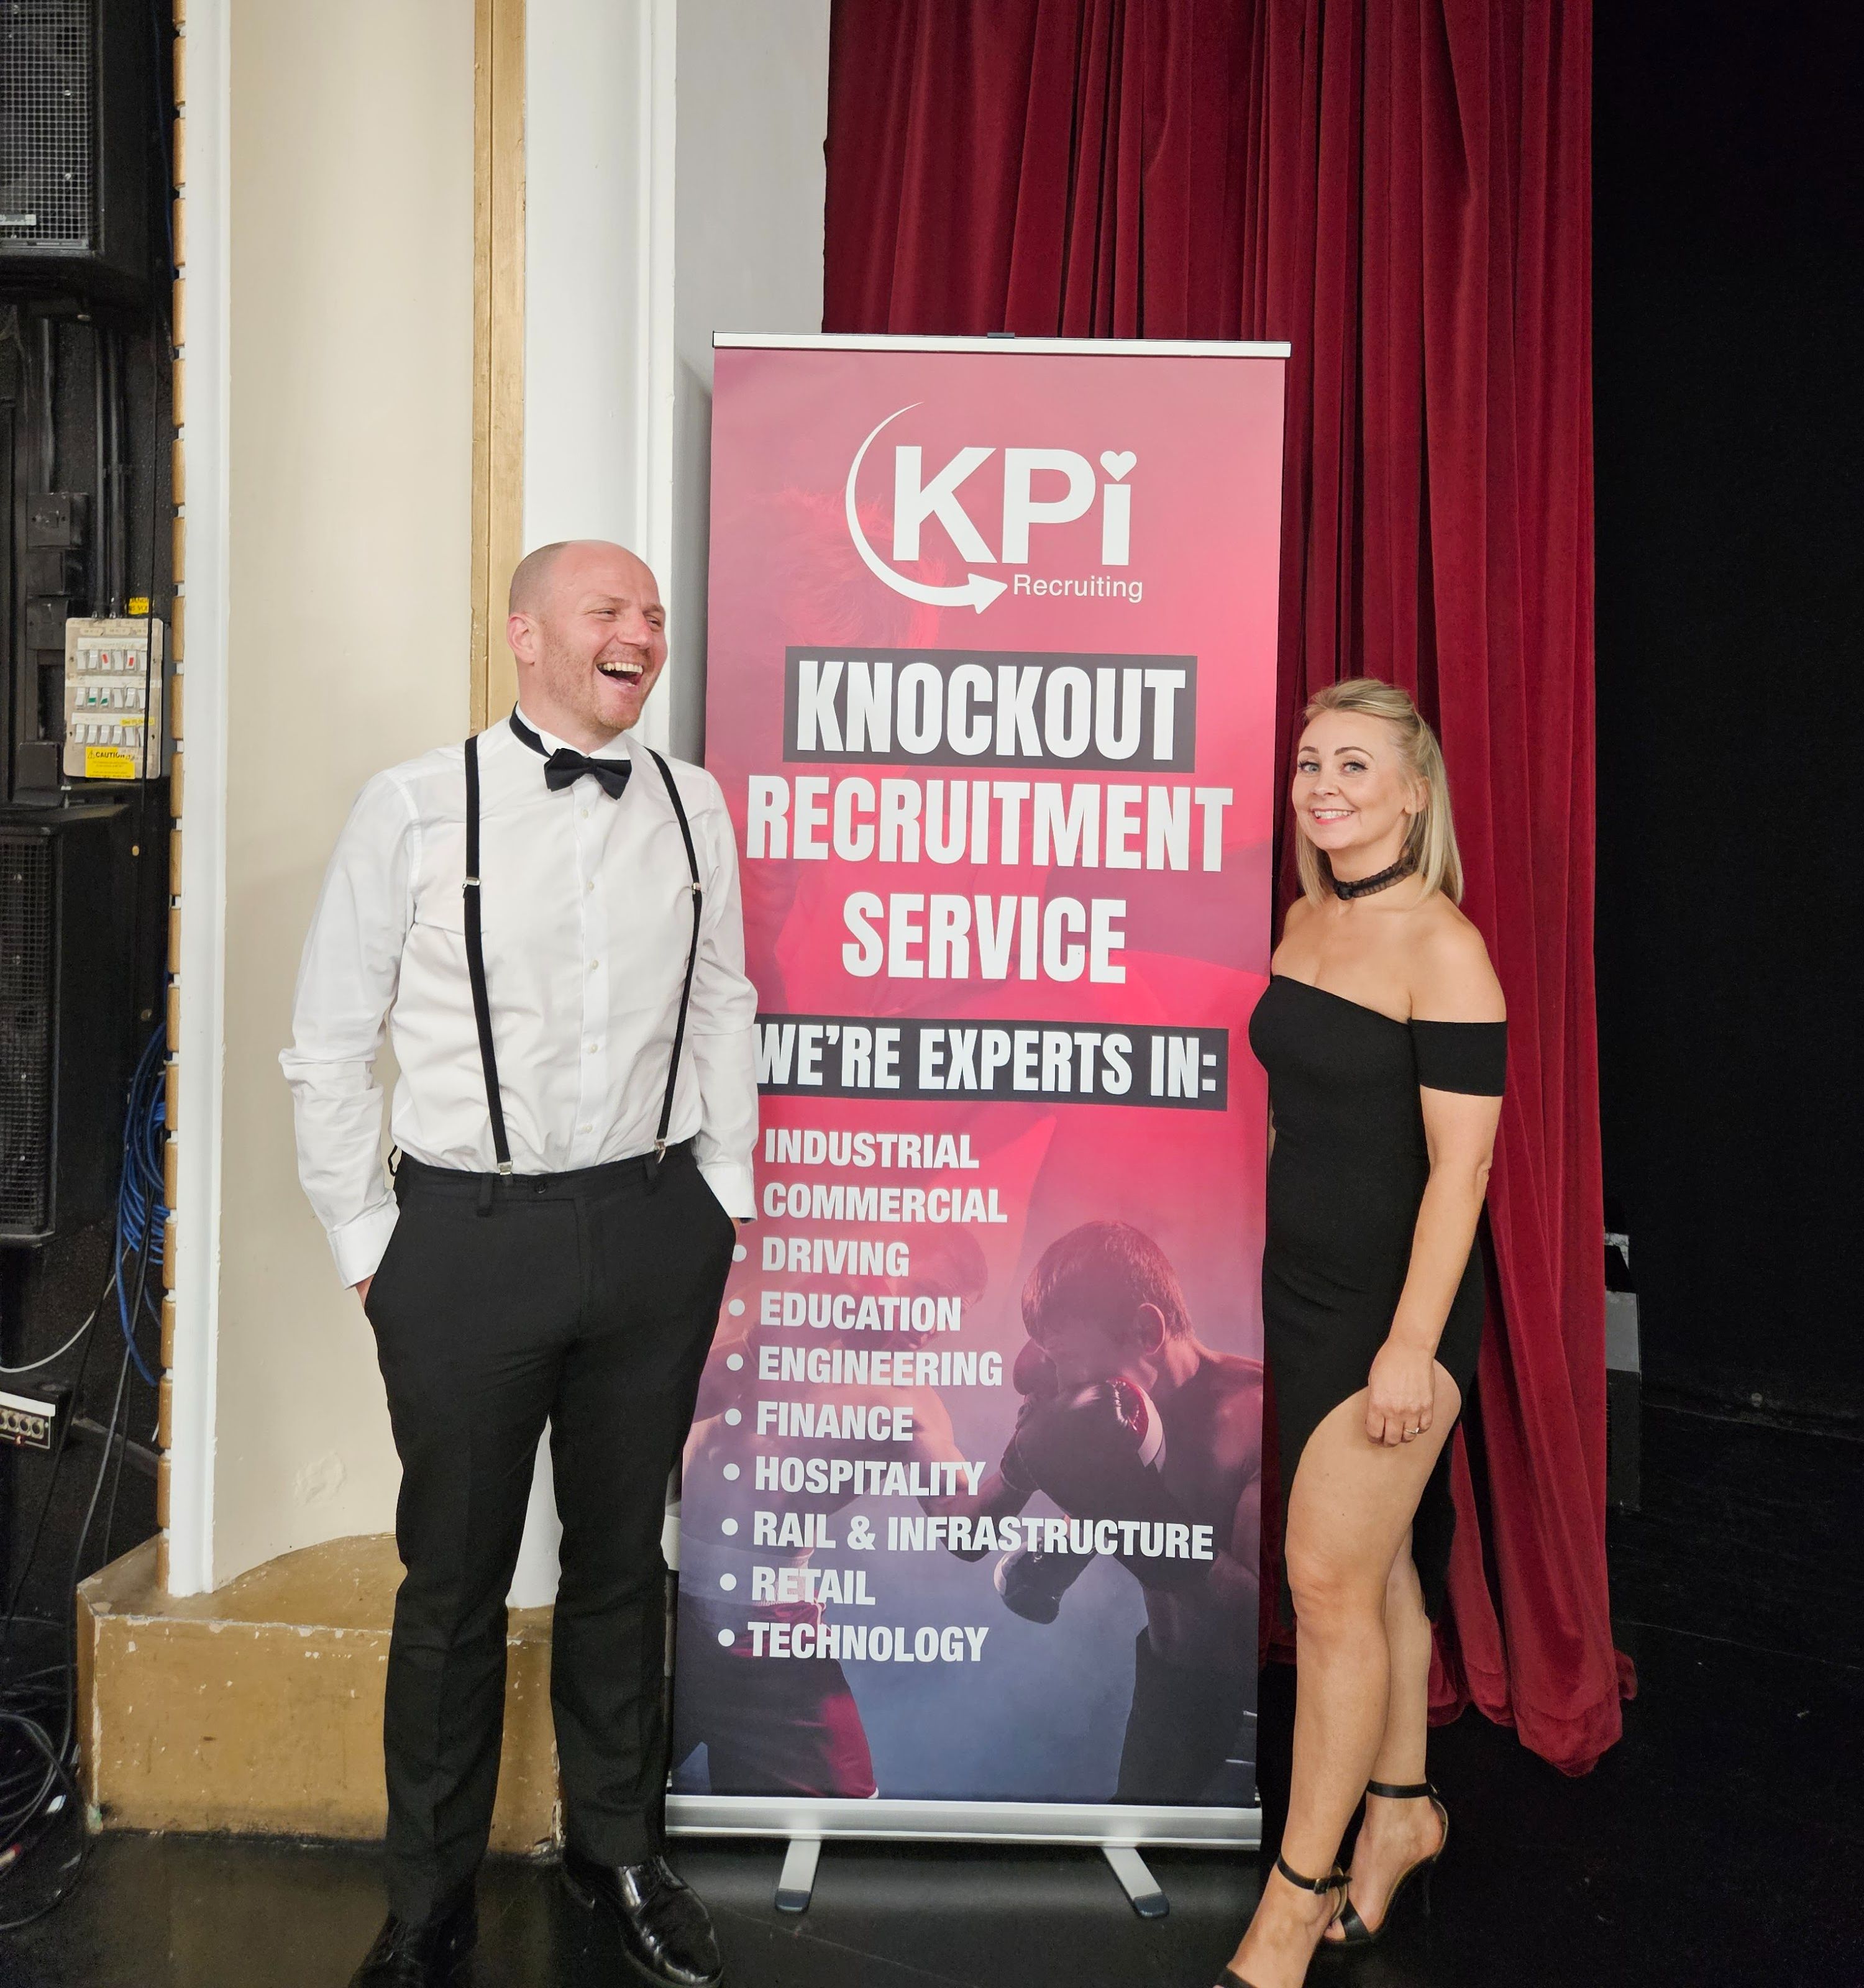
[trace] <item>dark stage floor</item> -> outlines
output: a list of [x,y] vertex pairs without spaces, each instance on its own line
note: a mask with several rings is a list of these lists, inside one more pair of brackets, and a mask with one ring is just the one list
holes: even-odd
[[[1589,1778],[1566,1780],[1472,1713],[1435,1736],[1432,1767],[1452,1810],[1455,1836],[1436,1885],[1436,1921],[1355,1963],[1317,1965],[1311,1978],[1372,1988],[1566,1988],[1584,1983],[1855,1988],[1864,1982],[1864,1585],[1854,1547],[1864,1445],[1662,1411],[1647,1418],[1644,1514],[1614,1522],[1615,1591],[1621,1637],[1642,1677],[1622,1743]],[[676,1859],[712,1903],[737,1988],[1051,1988],[1113,1983],[1208,1988],[1249,1911],[1258,1878],[1254,1861],[1162,1853],[1152,1860],[1172,1902],[1165,1922],[1138,1921],[1098,1858],[1086,1854],[829,1848],[807,1918],[780,1918],[772,1907],[778,1848],[682,1848]],[[81,1889],[56,1915],[0,1947],[4,1988],[340,1988],[380,1916],[373,1857],[350,1848],[114,1836],[101,1843]],[[504,1862],[487,1875],[477,1983],[577,1988],[623,1978],[542,1868]],[[1285,1746],[1291,1693],[1283,1675],[1264,1684],[1264,1752]]]

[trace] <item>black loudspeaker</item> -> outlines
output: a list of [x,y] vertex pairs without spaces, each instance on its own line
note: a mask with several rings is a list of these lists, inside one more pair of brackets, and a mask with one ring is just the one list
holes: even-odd
[[160,175],[154,136],[163,127],[157,63],[168,34],[149,0],[0,0],[0,287],[16,294],[64,294],[130,303],[145,296],[155,270],[155,200]]
[[117,1182],[132,1040],[131,931],[134,913],[130,809],[124,803],[96,803],[52,812],[0,815],[0,1244],[37,1244],[110,1214]]

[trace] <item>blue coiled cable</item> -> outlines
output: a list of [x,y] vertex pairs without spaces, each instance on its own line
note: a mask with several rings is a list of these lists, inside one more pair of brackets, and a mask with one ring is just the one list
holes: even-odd
[[[155,1273],[162,1264],[168,1211],[162,1199],[164,1187],[163,1153],[165,1122],[165,1029],[158,1024],[141,1054],[131,1081],[124,1128],[123,1156],[116,1223],[117,1302],[120,1324],[128,1354],[141,1378],[153,1388],[157,1381],[138,1350],[134,1334],[144,1304],[159,1325],[160,1314],[152,1293],[161,1283]],[[140,1276],[126,1270],[126,1260],[145,1266]]]

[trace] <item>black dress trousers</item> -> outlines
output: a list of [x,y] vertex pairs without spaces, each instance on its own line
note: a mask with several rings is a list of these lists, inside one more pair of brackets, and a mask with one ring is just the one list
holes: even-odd
[[403,1475],[395,1523],[404,1577],[395,1602],[384,1715],[390,1905],[398,1916],[419,1921],[445,1903],[475,1872],[488,1843],[502,1742],[508,1593],[520,1543],[537,1445],[547,1419],[563,1543],[553,1636],[551,1694],[568,1838],[579,1851],[606,1864],[638,1861],[658,1851],[668,1745],[663,1712],[665,1569],[661,1545],[665,1484],[688,1431],[736,1233],[685,1146],[669,1149],[654,1188],[638,1159],[562,1175],[485,1178],[403,1162],[396,1182],[400,1217],[367,1299]]

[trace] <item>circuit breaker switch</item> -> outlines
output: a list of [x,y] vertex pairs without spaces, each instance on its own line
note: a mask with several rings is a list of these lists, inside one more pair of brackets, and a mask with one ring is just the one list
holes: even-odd
[[[169,771],[170,746],[166,732],[165,626],[159,619],[140,617],[75,617],[63,623],[65,741],[60,766],[66,779],[127,781],[161,778]],[[106,722],[83,722],[81,713],[113,714]]]

